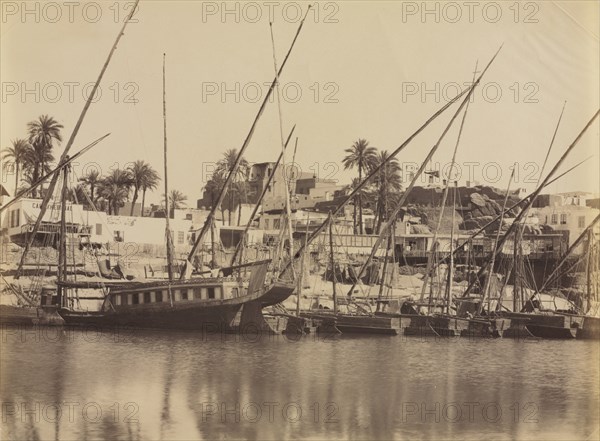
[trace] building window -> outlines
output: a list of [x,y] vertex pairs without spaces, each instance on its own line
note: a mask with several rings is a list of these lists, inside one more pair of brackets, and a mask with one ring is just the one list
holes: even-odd
[[552,214],[551,217],[551,223],[552,225],[556,225],[558,222],[558,215],[556,214]]
[[114,241],[117,242],[123,242],[124,240],[124,232],[118,231],[114,231]]
[[179,244],[183,244],[184,242],[185,236],[183,231],[178,231],[178,242]]
[[560,221],[561,225],[566,225],[567,223],[567,215],[568,214],[564,213],[560,215]]
[[188,289],[182,289],[180,290],[181,296],[181,300],[188,300]]
[[215,288],[211,287],[209,287],[208,289],[207,287],[208,295],[208,299],[214,299],[215,297]]
[[280,219],[274,219],[273,225],[273,229],[280,229]]
[[232,296],[233,298],[237,298],[239,294],[239,291],[237,287],[233,287],[231,293],[232,291]]
[[11,228],[16,227],[18,227],[20,223],[20,209],[16,209],[16,210],[11,211],[10,218],[10,226]]
[[196,299],[201,299],[201,288],[194,288],[193,291],[193,298]]
[[156,291],[155,294],[155,301],[159,303],[163,301],[163,295],[162,291]]
[[121,304],[121,300],[122,300],[120,295],[116,295],[115,297],[114,295],[115,302],[117,306],[120,306]]
[[139,297],[138,293],[135,293],[131,295],[132,302],[130,303],[133,304],[135,304],[133,305],[139,304]]
[[585,216],[579,216],[578,219],[578,227],[581,228],[585,228]]
[[150,292],[146,292],[144,293],[143,294],[143,302],[146,303],[151,303],[151,294]]
[[96,235],[102,235],[102,224],[96,224]]

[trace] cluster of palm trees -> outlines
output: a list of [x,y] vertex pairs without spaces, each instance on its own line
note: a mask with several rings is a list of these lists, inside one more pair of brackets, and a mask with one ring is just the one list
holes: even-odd
[[[79,202],[114,215],[119,215],[120,208],[124,206],[125,202],[131,200],[131,205],[129,215],[133,216],[136,203],[141,193],[141,216],[144,216],[145,208],[146,193],[156,189],[160,181],[160,177],[150,164],[142,160],[137,160],[125,169],[113,169],[107,176],[101,176],[97,170],[93,169],[79,179],[80,183],[75,189],[75,194]],[[187,198],[181,191],[173,189],[169,193],[169,214],[172,218],[175,209],[183,208],[186,204]],[[164,193],[163,195],[163,207],[164,205]]]
[[350,190],[356,189],[363,180],[365,174],[369,174],[377,167],[387,161],[377,174],[373,176],[367,186],[363,187],[356,195],[354,199],[354,206],[353,221],[355,234],[364,234],[363,207],[366,201],[375,201],[369,204],[375,215],[375,233],[379,234],[383,222],[387,220],[389,214],[394,208],[398,200],[399,193],[402,189],[402,177],[400,163],[394,158],[389,160],[389,151],[378,151],[375,147],[369,146],[369,142],[365,139],[358,139],[351,147],[344,150],[347,154],[342,161],[345,169],[358,169],[358,178],[353,179],[349,187]]
[[[131,209],[129,215],[133,215],[135,205],[141,193],[141,213],[143,217],[146,193],[156,189],[160,180],[158,173],[146,161],[138,160],[125,169],[114,169],[105,177],[96,169],[91,169],[86,175],[79,178],[79,183],[70,193],[71,199],[88,207],[106,211],[110,214],[118,215],[125,202],[131,200]],[[51,166],[55,160],[53,149],[63,141],[61,131],[64,127],[51,116],[43,115],[27,124],[27,138],[18,138],[12,141],[12,146],[2,151],[5,172],[10,164],[15,175],[15,193],[28,188],[40,178],[51,171]],[[171,190],[169,197],[171,217],[174,209],[184,207],[187,197],[178,190]],[[33,198],[43,196],[43,187],[30,192]]]
[[[242,213],[242,204],[253,202],[254,193],[249,184],[250,174],[250,166],[248,162],[245,158],[241,158],[238,169],[229,184],[225,194],[224,201],[220,207],[222,218],[225,219],[223,210],[228,209],[228,225],[232,225],[232,213],[238,210],[237,221],[237,225],[240,225]],[[237,149],[229,149],[223,153],[222,159],[217,162],[215,170],[211,178],[204,187],[205,194],[210,198],[210,205],[214,206],[223,187],[228,174],[234,168],[238,153]]]
[[[26,183],[26,187],[28,187],[44,175],[51,171],[51,165],[55,158],[52,152],[54,145],[62,143],[62,136],[60,130],[64,127],[53,118],[47,115],[43,115],[27,124],[27,138],[17,138],[12,141],[12,146],[6,149],[2,153],[3,160],[6,160],[5,167],[10,164],[14,167],[15,181],[15,194],[22,181]],[[38,191],[37,189],[32,192],[32,197],[38,197]]]

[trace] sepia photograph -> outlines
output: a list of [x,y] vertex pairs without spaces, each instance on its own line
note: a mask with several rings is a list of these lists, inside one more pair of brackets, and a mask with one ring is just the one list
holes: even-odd
[[0,441],[152,440],[600,440],[600,2],[593,0],[405,1],[401,0],[277,1],[127,0],[0,0]]

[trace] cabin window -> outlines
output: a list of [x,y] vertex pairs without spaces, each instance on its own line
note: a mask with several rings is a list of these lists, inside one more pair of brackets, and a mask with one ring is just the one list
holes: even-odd
[[18,227],[20,223],[20,209],[16,209],[12,211],[11,212],[10,225],[11,229],[13,227]]
[[162,302],[163,300],[163,295],[162,291],[156,291],[155,294],[155,301],[158,302]]
[[182,289],[181,291],[180,289],[180,294],[181,300],[188,300],[188,289]]
[[552,225],[556,225],[558,222],[558,215],[556,214],[552,214],[551,217],[551,223]]
[[208,299],[214,299],[215,297],[215,288],[211,287],[209,287],[208,289],[207,287],[208,295]]
[[120,295],[115,295],[117,296],[114,296],[116,306],[120,306],[121,304],[121,300],[122,300]]
[[561,225],[563,225],[567,224],[567,215],[568,214],[564,213],[560,215],[560,221]]
[[139,297],[138,293],[134,293],[136,294],[131,294],[131,300],[132,300],[131,304],[135,304],[133,305],[139,304]]
[[585,216],[579,216],[578,219],[578,228],[585,228]]
[[185,236],[183,231],[178,231],[178,244],[183,244],[184,242]]
[[146,303],[151,303],[151,294],[150,292],[146,292],[144,293],[143,294],[143,302]]
[[214,288],[215,294],[215,298],[219,299],[223,298],[222,294],[222,290],[221,287],[216,287]]
[[235,288],[232,288],[231,293],[233,298],[237,298],[239,294],[239,291],[237,287],[233,287]]
[[193,298],[196,299],[201,299],[201,288],[194,288],[193,291]]

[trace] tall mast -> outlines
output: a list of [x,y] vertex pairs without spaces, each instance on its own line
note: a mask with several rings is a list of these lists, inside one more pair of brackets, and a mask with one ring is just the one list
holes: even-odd
[[[493,254],[498,254],[502,248],[507,239],[514,232],[524,215],[535,199],[553,176],[569,154],[578,143],[585,133],[600,114],[600,110],[598,110],[590,119],[565,151],[541,184],[531,196],[523,209],[518,214],[515,219],[506,232],[499,241],[495,250],[492,251]],[[487,269],[491,260],[491,256],[482,266],[477,275],[477,279],[482,276]],[[465,291],[463,296],[466,297],[471,291],[475,283],[471,282]]]
[[[84,118],[94,98],[100,83],[111,59],[124,32],[127,25],[131,19],[138,6],[139,0],[137,0],[126,19],[115,41],[87,100],[62,154],[58,162],[62,164],[67,160],[70,149],[80,128]],[[42,201],[39,214],[33,229],[29,235],[21,257],[15,278],[19,278],[29,249],[32,245],[50,200],[51,195],[54,191],[58,178],[59,174],[54,174],[51,180],[47,191]]]
[[336,280],[336,276],[334,256],[333,239],[333,218],[330,211],[329,218],[329,238],[330,258],[330,262],[332,273],[333,300],[334,311],[337,315],[338,309],[337,303]]
[[170,227],[170,206],[168,180],[168,166],[167,143],[167,130],[166,107],[166,54],[163,54],[163,122],[164,144],[164,180],[165,202],[165,213],[166,235],[166,246],[167,262],[168,278],[170,282],[173,281],[173,248],[172,235]]
[[[300,316],[300,303],[301,295],[303,287],[303,280],[305,269],[305,262],[309,251],[305,248],[301,259],[300,272],[298,277],[297,292],[296,316]],[[309,225],[310,221],[310,214],[308,214],[306,221],[305,241],[304,239],[305,245],[308,238]]]
[[[265,196],[268,191],[275,176],[276,171],[278,168],[283,157],[283,151],[279,156],[268,178],[249,218],[244,230],[241,235],[231,260],[231,265],[234,266],[237,258],[239,256],[240,263],[242,263],[243,249],[246,236],[253,222]],[[285,143],[285,148],[286,148],[296,127],[294,124]]]
[[61,203],[60,226],[58,252],[57,281],[58,279],[57,287],[59,308],[60,307],[66,306],[66,298],[65,294],[66,288],[62,286],[60,282],[65,281],[67,276],[67,264],[66,241],[66,211],[68,188],[68,167],[63,168],[63,179],[61,197]]
[[[189,265],[209,228],[213,220],[216,211],[223,201],[227,188],[237,172],[243,156],[251,140],[258,122],[265,109],[266,105],[269,100],[277,82],[277,77],[280,77],[299,35],[311,6],[309,5],[306,13],[300,23],[290,47],[278,71],[277,75],[272,82],[269,88],[247,135],[239,152],[234,165],[230,171],[224,183],[216,203],[212,208],[190,251],[187,258],[186,267]],[[181,278],[185,278],[185,272],[182,272]]]
[[[272,47],[273,60],[276,83],[277,104],[279,120],[279,125],[281,148],[281,161],[285,173],[285,152],[286,146],[284,141],[283,122],[281,104],[280,87],[279,78],[276,55],[276,51],[274,39],[272,22],[269,22]],[[288,233],[289,249],[289,259],[292,260],[294,255],[293,248],[293,236],[291,214],[291,189],[291,179],[287,179],[284,172],[284,188],[285,192],[286,228]],[[293,264],[292,267],[292,276],[295,277],[295,272]],[[297,146],[297,138],[296,140],[296,148]]]
[[[453,277],[454,267],[454,257],[451,252],[448,273],[448,277],[446,287],[446,313],[449,314],[450,312],[450,307],[452,300]],[[457,181],[454,181],[453,196],[452,223],[451,227],[450,242],[451,250],[454,246],[455,221],[456,205],[456,201]]]
[[[426,289],[429,277],[433,277],[433,272],[435,268],[433,268],[434,258],[437,253],[434,256],[434,248],[436,244],[439,231],[440,230],[451,180],[451,174],[453,171],[455,165],[457,152],[460,141],[470,102],[470,100],[467,100],[461,122],[456,142],[454,147],[449,174],[445,185],[440,207],[440,212],[437,223],[427,257],[427,268],[424,275],[420,302],[423,302]],[[472,81],[475,85],[475,78],[477,70],[478,62],[476,62]],[[433,293],[433,286],[430,286],[430,291],[429,304],[431,304]],[[434,284],[432,280],[430,284]],[[417,307],[420,311],[420,306]]]
[[[501,210],[499,223],[495,238],[494,243],[493,249],[495,249],[498,243],[503,223],[504,215],[508,198],[510,191],[510,185],[514,177],[515,171],[517,164],[515,163],[512,170],[507,187]],[[490,265],[490,269],[486,278],[484,288],[482,292],[482,298],[477,310],[477,315],[480,315],[486,298],[489,298],[489,293],[491,281],[493,274],[495,262],[496,254],[493,254],[492,259]],[[488,314],[491,312],[488,305]]]

